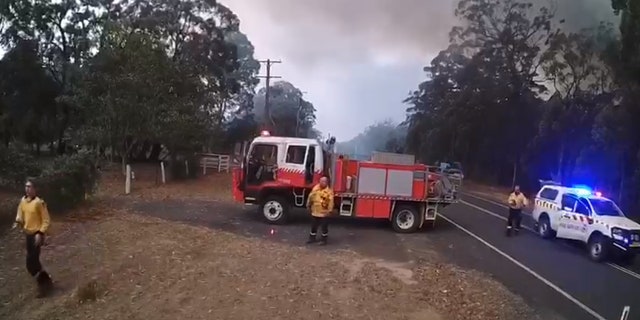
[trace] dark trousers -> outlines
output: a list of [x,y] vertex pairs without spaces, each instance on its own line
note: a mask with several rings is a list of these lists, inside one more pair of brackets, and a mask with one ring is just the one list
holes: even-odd
[[317,233],[319,226],[321,229],[321,236],[325,239],[328,235],[328,219],[325,217],[317,217],[313,216],[312,218],[312,222],[310,235],[311,237],[315,237]]
[[516,230],[519,230],[520,228],[521,221],[522,217],[522,210],[520,209],[516,209],[510,208],[508,217],[507,222],[507,229],[511,229],[512,227]]
[[40,246],[36,246],[35,241],[35,235],[26,235],[26,249],[27,253],[26,260],[26,264],[27,270],[31,276],[35,276],[42,270],[42,266],[40,260],[40,254],[41,250]]
[[35,244],[35,235],[26,235],[26,248],[27,252],[26,263],[27,270],[31,276],[35,277],[36,282],[41,290],[41,294],[43,294],[50,288],[52,284],[52,280],[50,276],[43,268],[40,261],[40,257],[41,247]]

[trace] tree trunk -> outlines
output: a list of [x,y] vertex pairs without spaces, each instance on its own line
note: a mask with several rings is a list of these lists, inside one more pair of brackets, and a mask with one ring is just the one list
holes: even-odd
[[620,177],[618,195],[618,204],[621,205],[623,194],[625,177],[625,173],[626,169],[625,168],[624,153],[622,153],[620,159]]
[[557,169],[555,180],[556,179],[559,181],[556,181],[562,183],[563,179],[563,167],[565,151],[566,148],[565,143],[565,139],[563,136],[561,139],[558,156]]

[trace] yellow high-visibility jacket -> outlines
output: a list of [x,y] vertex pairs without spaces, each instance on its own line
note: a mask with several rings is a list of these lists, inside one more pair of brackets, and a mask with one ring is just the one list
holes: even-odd
[[32,199],[25,197],[23,197],[20,202],[17,211],[16,222],[22,224],[25,233],[30,234],[34,234],[39,232],[43,234],[47,232],[50,225],[50,216],[45,202],[41,198],[37,197]]
[[315,185],[312,190],[307,200],[307,206],[310,210],[313,217],[325,217],[330,215],[333,210],[334,204],[334,194],[332,189],[328,187],[322,188],[318,185]]
[[509,207],[513,209],[522,209],[528,205],[528,199],[522,194],[524,193],[519,193],[517,196],[513,191],[509,196],[508,201]]

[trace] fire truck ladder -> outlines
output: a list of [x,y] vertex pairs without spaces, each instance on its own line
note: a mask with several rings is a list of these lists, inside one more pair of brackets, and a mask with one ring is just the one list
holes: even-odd
[[353,212],[353,202],[354,198],[352,197],[344,197],[346,198],[342,198],[340,203],[339,212],[340,216],[352,216]]
[[431,221],[433,225],[435,225],[436,217],[437,219],[438,210],[438,206],[439,206],[437,202],[435,203],[429,202],[426,207],[425,214],[425,221]]

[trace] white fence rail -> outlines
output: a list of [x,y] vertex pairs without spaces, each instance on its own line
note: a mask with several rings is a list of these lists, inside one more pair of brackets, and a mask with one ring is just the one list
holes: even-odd
[[218,172],[230,172],[230,168],[232,167],[231,159],[232,158],[228,155],[209,153],[200,154],[201,158],[200,162],[200,166],[203,171],[203,175],[206,175],[208,169],[212,169]]

